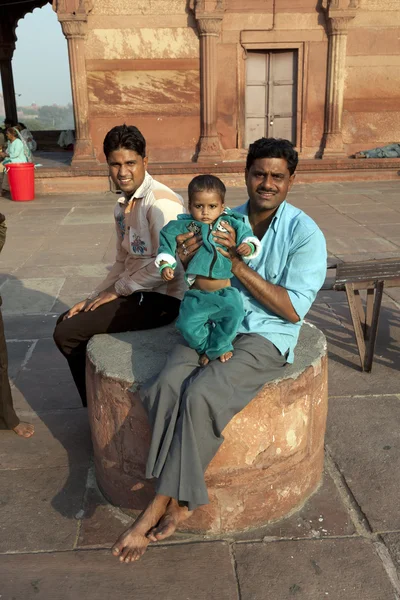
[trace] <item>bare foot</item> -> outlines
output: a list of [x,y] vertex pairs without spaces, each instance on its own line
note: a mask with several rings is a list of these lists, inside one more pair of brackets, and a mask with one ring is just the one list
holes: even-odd
[[156,527],[154,527],[148,532],[147,536],[151,541],[155,542],[163,540],[173,535],[178,525],[189,518],[193,511],[189,511],[187,507],[181,507],[175,499],[171,499],[164,515]]
[[34,433],[34,426],[31,424],[23,422],[20,422],[13,430],[16,434],[22,437],[27,438],[31,437]]
[[150,539],[146,537],[147,533],[156,525],[164,514],[170,498],[167,496],[157,494],[154,499],[147,508],[137,519],[134,524],[123,533],[118,539],[112,548],[112,552],[114,556],[119,557],[120,562],[128,562],[139,560],[146,550],[149,543]]
[[233,352],[232,351],[228,351],[220,356],[219,359],[222,362],[226,362],[233,356]]
[[206,354],[202,354],[204,355],[200,355],[199,360],[199,365],[202,367],[206,366],[209,362],[209,359]]

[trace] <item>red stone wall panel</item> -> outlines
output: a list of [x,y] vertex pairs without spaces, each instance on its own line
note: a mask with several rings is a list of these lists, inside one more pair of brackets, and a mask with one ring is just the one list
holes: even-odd
[[151,162],[191,162],[200,134],[199,116],[190,116],[186,117],[176,116],[170,116],[154,117],[154,115],[140,115],[127,111],[125,117],[93,117],[90,121],[90,128],[97,159],[101,162],[106,162],[102,149],[103,141],[106,134],[111,128],[124,122],[138,127],[146,138]]
[[223,149],[231,149],[236,147],[238,120],[238,94],[237,71],[237,46],[234,44],[220,44],[218,48],[217,107],[217,129]]
[[327,49],[328,47],[327,42],[314,42],[309,44],[308,60],[307,67],[307,86],[304,92],[305,98],[304,124],[303,127],[303,145],[307,148],[317,151],[321,142],[324,130],[325,94],[327,66]]

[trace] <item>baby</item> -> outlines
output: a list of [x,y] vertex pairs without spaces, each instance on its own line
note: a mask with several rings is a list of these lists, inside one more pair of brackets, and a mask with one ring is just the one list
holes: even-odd
[[212,175],[199,175],[191,181],[188,188],[190,214],[179,215],[177,220],[171,221],[160,231],[160,245],[156,259],[156,264],[160,269],[162,278],[167,282],[173,278],[176,265],[177,235],[190,232],[201,235],[203,243],[187,266],[186,280],[190,289],[185,293],[176,325],[190,347],[196,350],[199,355],[199,365],[204,366],[211,360],[219,358],[223,363],[231,358],[233,349],[232,343],[244,316],[243,305],[239,291],[229,283],[232,276],[230,259],[222,255],[217,248],[225,248],[213,239],[217,231],[227,232],[223,225],[227,223],[236,231],[237,253],[247,260],[257,257],[261,244],[245,221],[244,215],[224,207],[226,188],[220,179]]

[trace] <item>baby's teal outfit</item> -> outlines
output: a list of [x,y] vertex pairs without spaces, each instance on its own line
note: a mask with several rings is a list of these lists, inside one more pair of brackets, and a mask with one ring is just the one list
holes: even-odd
[[[212,292],[190,289],[185,293],[176,326],[190,346],[200,354],[205,354],[212,360],[233,349],[232,343],[237,334],[237,330],[244,317],[243,304],[240,293],[234,287],[228,287]],[[175,268],[176,262],[176,235],[191,232],[202,235],[203,243],[189,263],[186,278],[189,285],[193,284],[197,275],[215,279],[230,279],[232,275],[230,260],[217,251],[218,247],[225,248],[214,241],[213,236],[217,230],[226,231],[220,221],[226,221],[236,232],[236,242],[237,246],[244,242],[253,244],[256,250],[244,259],[252,259],[258,255],[261,245],[246,222],[243,215],[227,208],[212,225],[194,220],[190,214],[178,215],[178,220],[171,221],[160,231],[160,244],[156,261],[158,267],[163,260]]]

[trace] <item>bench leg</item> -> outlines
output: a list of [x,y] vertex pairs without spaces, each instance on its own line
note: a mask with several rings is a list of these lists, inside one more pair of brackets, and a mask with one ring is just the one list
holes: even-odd
[[366,313],[364,327],[364,336],[365,340],[368,340],[370,336],[370,330],[372,323],[373,311],[374,301],[375,293],[374,295],[375,290],[372,288],[368,288],[367,290],[366,309]]
[[[364,367],[364,371],[371,372],[373,359],[379,319],[381,305],[383,293],[384,283],[383,281],[377,281],[375,288],[375,295],[370,317],[371,317],[371,323],[369,328],[366,320],[367,330],[368,334]],[[367,309],[367,320],[368,318],[368,307]]]
[[363,371],[364,369],[366,351],[363,327],[361,324],[363,320],[363,313],[360,296],[358,290],[354,290],[354,286],[350,283],[345,283],[345,289],[347,298],[352,320],[354,330],[360,358],[361,367]]

